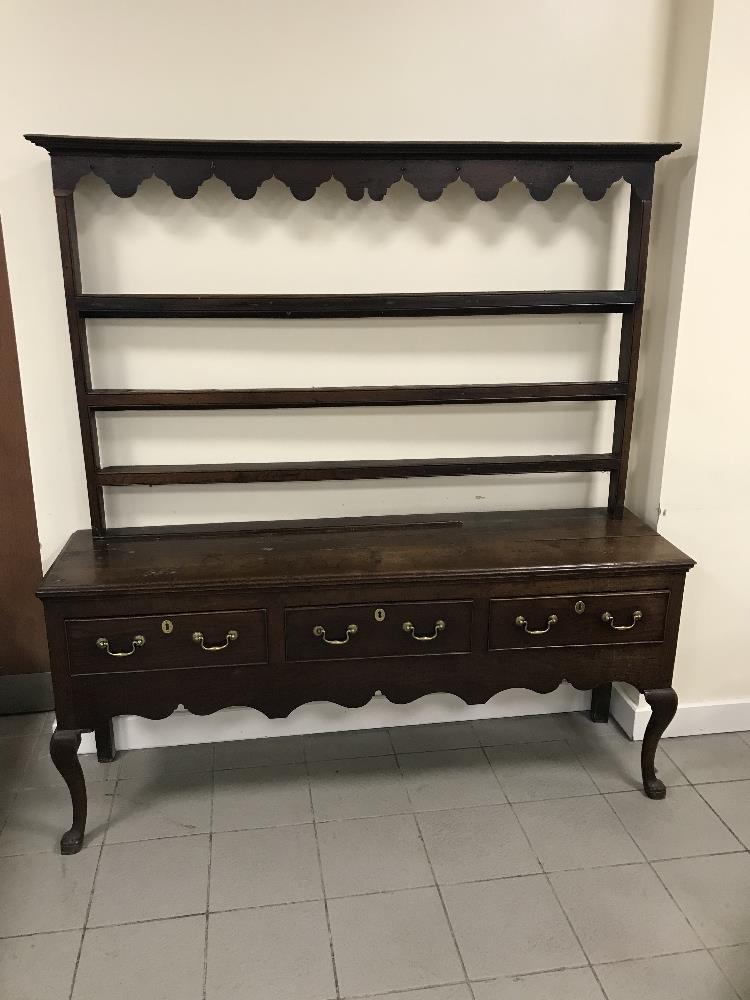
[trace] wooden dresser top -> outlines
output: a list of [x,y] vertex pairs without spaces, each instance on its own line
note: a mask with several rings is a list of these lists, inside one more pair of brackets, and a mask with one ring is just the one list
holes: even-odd
[[90,531],[76,531],[46,575],[38,594],[44,598],[76,594],[121,593],[299,585],[410,582],[520,576],[527,572],[593,574],[691,568],[695,562],[626,510],[623,520],[610,519],[603,509],[576,509],[362,518],[350,521],[272,522],[233,533],[202,525],[141,534],[131,529],[102,541],[93,539]]

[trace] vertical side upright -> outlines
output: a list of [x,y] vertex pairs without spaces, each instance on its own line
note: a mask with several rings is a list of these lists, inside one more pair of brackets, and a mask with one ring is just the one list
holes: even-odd
[[619,518],[623,516],[639,358],[646,278],[651,209],[651,196],[654,168],[652,165],[647,199],[631,187],[624,288],[637,293],[634,307],[623,315],[620,344],[618,380],[627,384],[627,396],[616,401],[612,453],[618,457],[618,468],[610,474],[610,484],[608,510],[611,517]]
[[96,475],[99,464],[98,438],[95,412],[89,409],[85,401],[85,396],[90,386],[89,356],[85,321],[79,314],[76,303],[76,296],[81,293],[81,278],[73,194],[72,190],[61,192],[55,189],[55,199],[69,331],[88,494],[92,531],[95,537],[103,537],[106,527],[103,488],[98,484]]

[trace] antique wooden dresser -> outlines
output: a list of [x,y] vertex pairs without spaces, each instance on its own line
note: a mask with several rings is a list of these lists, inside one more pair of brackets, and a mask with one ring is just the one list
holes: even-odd
[[[666,792],[654,770],[655,747],[678,707],[672,679],[685,575],[694,562],[624,508],[644,296],[651,201],[656,161],[678,144],[388,143],[183,141],[29,135],[50,153],[92,529],[75,532],[48,573],[39,592],[45,608],[58,726],[51,740],[51,756],[72,793],[73,825],[60,841],[63,854],[81,850],[86,820],[86,789],[77,756],[82,731],[95,731],[100,760],[113,756],[112,717],[127,714],[163,719],[180,706],[201,715],[231,706],[251,706],[275,718],[313,700],[362,707],[378,691],[397,704],[442,691],[477,704],[510,687],[550,692],[564,681],[591,691],[593,720],[607,719],[612,681],[626,681],[642,692],[653,709],[641,750],[644,790],[653,799]],[[263,181],[275,176],[302,200],[334,176],[352,199],[382,199],[391,185],[404,178],[427,200],[436,200],[448,184],[460,178],[484,201],[515,177],[540,201],[570,177],[589,201],[601,198],[613,182],[623,179],[631,188],[625,274],[622,290],[445,292],[400,294],[212,295],[85,294],[82,287],[73,201],[76,183],[89,172],[103,178],[117,196],[130,197],[146,177],[159,176],[180,198],[191,198],[208,177],[223,179],[237,198],[251,198]],[[361,317],[525,314],[621,313],[619,368],[615,381],[469,385],[415,385],[233,390],[104,390],[91,385],[86,326],[88,318]],[[97,437],[97,413],[115,410],[217,410],[614,400],[612,448],[606,453],[433,459],[220,465],[101,465]],[[609,508],[325,519],[312,521],[107,528],[104,489],[136,485],[289,482],[600,471],[610,476]]]

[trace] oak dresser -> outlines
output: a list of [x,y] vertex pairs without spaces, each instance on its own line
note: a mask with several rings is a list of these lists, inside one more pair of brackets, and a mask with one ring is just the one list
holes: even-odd
[[[161,720],[181,705],[200,716],[231,706],[249,706],[278,718],[307,702],[326,701],[361,707],[379,692],[396,704],[447,691],[474,705],[512,687],[550,693],[564,681],[593,692],[592,718],[606,721],[612,681],[625,681],[644,694],[653,711],[641,749],[644,790],[653,799],[666,793],[653,768],[657,743],[678,707],[672,679],[685,577],[693,562],[623,506],[635,397],[655,163],[678,144],[407,143],[259,142],[120,139],[31,135],[50,155],[92,529],[75,532],[45,577],[39,593],[45,607],[58,726],[51,740],[51,756],[72,793],[73,823],[60,842],[63,854],[80,851],[86,823],[86,790],[77,754],[82,732],[94,731],[100,760],[113,757],[112,718],[126,713]],[[89,172],[101,177],[119,197],[131,197],[144,179],[156,174],[181,198],[191,198],[210,176],[225,181],[237,198],[251,198],[264,181],[274,176],[305,200],[333,176],[351,199],[382,199],[391,185],[404,178],[428,201],[459,179],[489,201],[514,177],[539,201],[570,178],[590,201],[600,199],[614,182],[624,180],[632,189],[623,289],[294,295],[91,295],[82,291],[73,190]],[[470,385],[347,386],[303,389],[173,390],[101,389],[91,384],[86,323],[89,318],[326,318],[464,316],[469,315],[622,313],[618,373],[613,381]],[[550,402],[614,401],[612,447],[607,453],[265,464],[103,466],[97,440],[97,413],[121,410],[179,411]],[[105,491],[112,487],[559,473],[607,473],[610,483],[608,508],[448,514],[113,529],[106,524]]]

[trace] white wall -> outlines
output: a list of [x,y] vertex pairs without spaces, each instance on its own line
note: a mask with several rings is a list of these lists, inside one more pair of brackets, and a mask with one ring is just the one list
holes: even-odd
[[750,562],[748,429],[749,425],[747,375],[750,368],[750,341],[742,305],[748,270],[747,234],[750,227],[746,166],[750,145],[746,127],[750,81],[746,42],[750,34],[750,7],[741,0],[716,0],[699,160],[690,232],[662,495],[663,516],[660,529],[699,561],[689,577],[682,622],[676,686],[686,701],[750,701],[750,656],[747,637],[748,603],[747,567]]
[[[384,2],[246,3],[219,0],[208,8],[183,2],[130,3],[126,17],[116,8],[79,0],[60,6],[43,0],[4,11],[6,50],[0,73],[6,99],[0,107],[0,205],[6,237],[43,560],[48,566],[72,529],[87,526],[87,512],[47,155],[22,140],[22,131],[151,136],[364,139],[683,140],[685,149],[661,165],[652,268],[660,288],[646,326],[646,351],[630,495],[635,510],[656,521],[674,344],[711,9],[710,0],[577,0],[542,0],[521,4],[493,0]],[[192,202],[177,201],[158,181],[146,182],[134,199],[116,200],[102,183],[88,178],[77,193],[85,288],[92,291],[408,290],[421,288],[614,287],[621,281],[625,190],[618,184],[601,203],[587,204],[573,185],[565,185],[543,206],[512,184],[491,205],[481,204],[457,185],[429,206],[403,183],[380,204],[348,202],[334,182],[304,205],[272,181],[249,203],[236,202],[219,182],[209,182]],[[93,371],[99,386],[281,385],[612,378],[615,328],[610,319],[578,318],[543,323],[536,319],[320,324],[92,324]],[[173,461],[200,446],[205,460],[475,454],[607,448],[609,428],[606,405],[455,409],[436,419],[432,411],[246,414],[193,417],[112,414],[102,423],[104,461]],[[480,508],[598,504],[606,497],[603,476],[405,483],[112,491],[107,504],[113,524]]]

